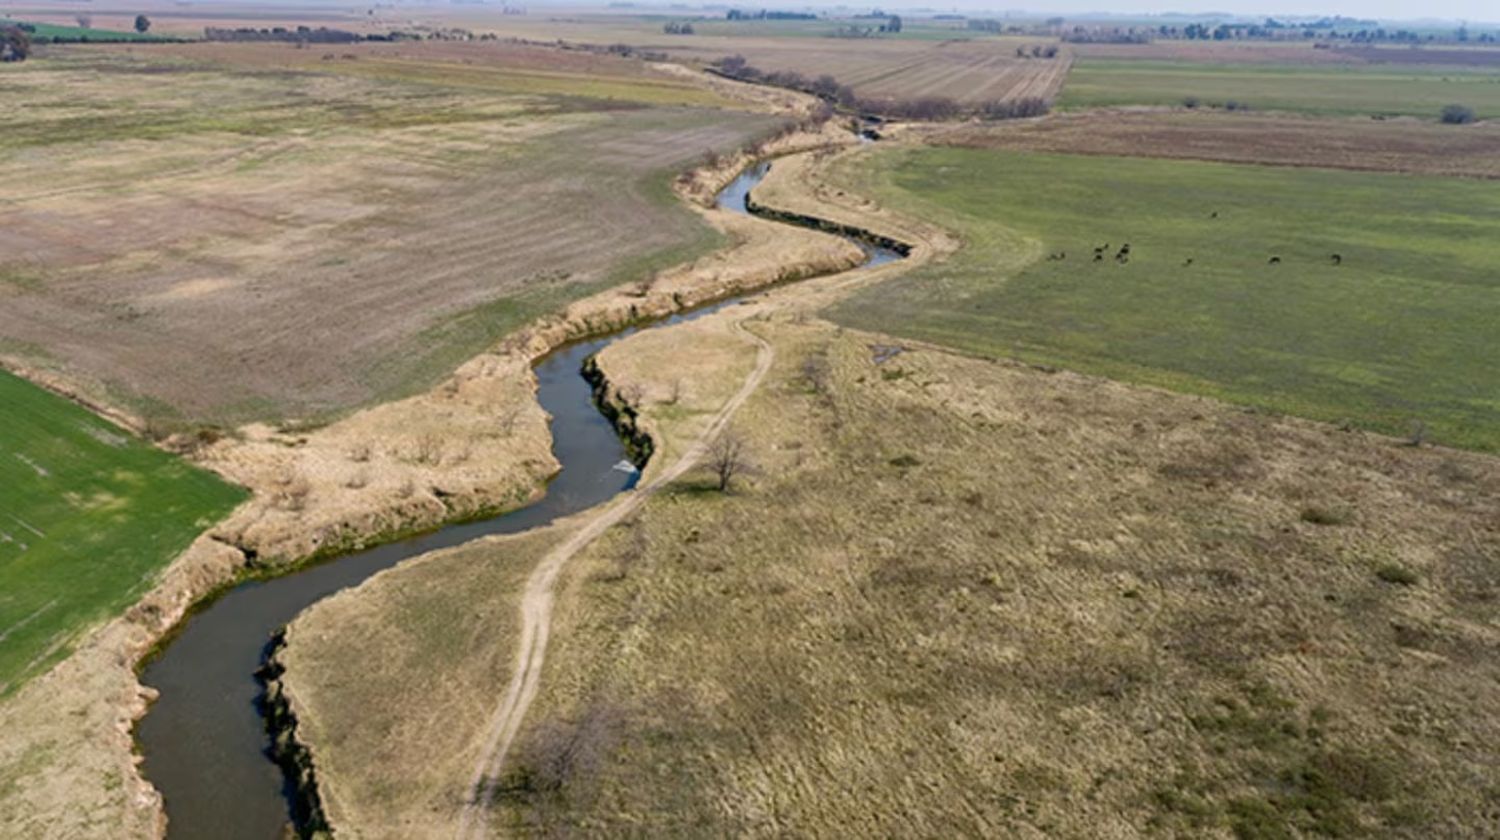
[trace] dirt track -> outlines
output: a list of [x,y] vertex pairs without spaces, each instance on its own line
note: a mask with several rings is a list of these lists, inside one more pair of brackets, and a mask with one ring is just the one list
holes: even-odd
[[[556,581],[567,562],[608,530],[639,509],[651,496],[699,464],[711,444],[730,424],[736,411],[750,398],[770,370],[776,356],[772,345],[745,327],[749,321],[773,311],[824,303],[878,279],[884,280],[947,251],[953,245],[937,231],[910,227],[907,221],[900,232],[919,243],[910,258],[879,271],[856,271],[811,281],[765,296],[764,302],[747,311],[737,308],[734,332],[756,345],[756,364],[735,393],[719,410],[708,428],[672,464],[635,491],[605,506],[563,543],[551,550],[538,564],[527,579],[520,608],[521,624],[512,680],[485,729],[483,749],[474,771],[469,799],[464,804],[457,832],[459,837],[485,837],[489,804],[502,777],[505,760],[539,688],[550,630]],[[777,161],[776,194],[785,196],[788,189],[805,190],[813,181],[806,176],[820,155],[810,152]],[[828,211],[846,221],[861,218],[856,212],[803,199],[802,207]],[[844,152],[857,155],[858,148]]]
[[735,331],[757,345],[756,365],[732,398],[720,410],[707,431],[672,465],[644,485],[606,506],[572,536],[547,554],[527,579],[521,605],[522,622],[514,675],[485,732],[485,746],[474,772],[472,796],[464,806],[458,832],[459,837],[484,837],[488,811],[487,804],[501,776],[501,768],[527,711],[538,692],[551,623],[554,586],[566,562],[611,527],[622,521],[664,486],[684,475],[702,459],[714,439],[724,431],[741,405],[751,396],[771,367],[775,354],[770,344],[745,328],[745,322],[755,315],[753,311],[736,322]]

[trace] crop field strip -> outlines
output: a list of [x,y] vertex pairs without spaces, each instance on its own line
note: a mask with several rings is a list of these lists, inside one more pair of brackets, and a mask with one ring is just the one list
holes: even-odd
[[151,586],[157,573],[204,529],[229,512],[244,496],[242,491],[143,443],[78,406],[0,370],[0,536],[0,697],[61,659],[82,630],[130,604]]
[[[386,57],[322,63],[288,47],[229,50],[243,65],[206,63],[197,45],[180,45],[131,56],[84,49],[8,76],[19,99],[28,118],[0,140],[0,173],[32,169],[38,156],[65,171],[8,197],[0,237],[9,258],[0,263],[0,328],[8,351],[77,378],[165,426],[329,415],[417,390],[524,321],[583,294],[710,248],[716,239],[666,188],[671,173],[710,149],[732,147],[777,124],[765,116],[698,106],[722,100],[627,61],[497,46],[496,68],[463,65],[464,52],[439,47],[436,61]],[[545,82],[545,93],[507,91],[515,72]],[[620,77],[567,72],[575,59],[581,67],[621,66]],[[86,142],[59,142],[61,124],[87,126]],[[174,79],[171,98],[155,94],[162,73]],[[412,72],[418,81],[386,78]]]
[[1184,161],[954,149],[885,151],[870,172],[843,171],[849,189],[960,232],[968,245],[946,263],[862,293],[832,310],[840,322],[994,355],[1071,368],[1458,447],[1500,451],[1493,394],[1500,392],[1500,355],[1489,338],[1500,316],[1493,266],[1500,262],[1500,197],[1488,181],[1302,168],[1279,168]]
[[935,143],[988,149],[1190,159],[1254,164],[1321,167],[1372,171],[1500,179],[1500,125],[1492,122],[1462,126],[1443,125],[1426,121],[1323,118],[1297,115],[1186,110],[1138,112],[1112,110],[1058,113],[1047,120],[1003,123],[986,126],[961,125],[938,136]]
[[1205,62],[1080,58],[1072,68],[1058,104],[1066,108],[1131,105],[1182,105],[1189,97],[1211,107],[1233,102],[1254,110],[1274,110],[1336,115],[1417,116],[1435,120],[1444,104],[1457,103],[1473,107],[1481,117],[1500,115],[1500,70],[1489,68],[1447,68],[1358,65],[1225,64]]

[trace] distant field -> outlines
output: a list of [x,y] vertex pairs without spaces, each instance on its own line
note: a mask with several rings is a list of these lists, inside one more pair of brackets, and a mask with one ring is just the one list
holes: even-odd
[[[54,38],[77,39],[85,39],[91,42],[150,41],[160,39],[162,35],[151,33],[138,33],[134,31],[103,29],[90,27],[70,26],[45,23],[33,23],[35,30],[32,34],[33,41],[42,42]],[[9,23],[0,18],[0,23]]]
[[[1014,39],[986,38],[951,42],[888,40],[869,42],[858,40],[787,41],[771,44],[735,44],[731,52],[744,55],[751,64],[766,71],[795,71],[811,78],[828,73],[863,97],[906,99],[933,96],[948,97],[967,104],[1030,97],[1053,98],[1068,74],[1069,57],[1065,49],[1052,59],[1020,59],[1014,54],[1018,46],[1047,44],[1045,39]],[[672,55],[711,61],[728,54],[716,46],[673,49]]]
[[1304,115],[1193,110],[1151,111],[1111,109],[1060,113],[1048,119],[960,125],[942,135],[936,142],[980,148],[1192,159],[1229,162],[1307,166],[1490,178],[1500,178],[1500,122],[1456,126],[1410,119],[1321,118]]
[[[1494,266],[1500,263],[1500,194],[1487,182],[1337,171],[1121,158],[926,149],[885,153],[870,160],[871,172],[844,175],[888,203],[958,231],[967,246],[947,262],[861,294],[833,310],[840,322],[1001,356],[1012,356],[1403,435],[1424,423],[1428,439],[1448,445],[1500,451],[1500,347],[1491,340],[1500,312]],[[1127,265],[1114,259],[1123,244],[1131,246]],[[1102,262],[1093,262],[1093,247],[1110,245]]]
[[717,236],[669,192],[670,177],[711,150],[734,148],[778,124],[773,117],[740,111],[714,93],[631,60],[517,45],[432,43],[297,50],[288,45],[186,44],[131,48],[53,48],[51,57],[0,69],[7,100],[19,108],[0,136],[0,176],[15,184],[0,211],[0,352],[61,372],[167,430],[188,424],[319,419],[422,389],[517,326],[606,285],[620,283],[716,246]]
[[1079,58],[1064,85],[1059,105],[1068,108],[1123,105],[1182,105],[1186,97],[1195,97],[1207,107],[1234,101],[1256,110],[1275,110],[1344,115],[1409,115],[1435,119],[1444,105],[1457,102],[1474,108],[1481,118],[1500,117],[1500,72],[1375,66],[1304,66],[1253,64],[1215,64],[1185,61],[1152,61]]
[[[1049,38],[996,37],[965,29],[962,21],[905,20],[902,33],[868,38],[828,37],[842,26],[876,27],[884,20],[843,18],[808,21],[727,21],[719,17],[702,20],[692,15],[619,16],[611,15],[485,17],[474,14],[466,22],[479,30],[493,30],[507,36],[599,44],[625,43],[644,50],[666,53],[676,61],[705,65],[729,55],[744,55],[751,65],[766,71],[793,71],[812,78],[827,74],[854,88],[860,97],[899,98],[942,96],[969,103],[1037,96],[1054,97],[1067,72],[1069,61],[1066,50],[1053,59],[1018,59],[1016,47],[1050,44]],[[667,21],[692,22],[694,35],[665,35],[661,29]]]
[[61,659],[81,630],[130,604],[150,587],[156,573],[206,528],[231,510],[244,496],[242,491],[161,451],[148,447],[74,404],[0,370],[0,695]]

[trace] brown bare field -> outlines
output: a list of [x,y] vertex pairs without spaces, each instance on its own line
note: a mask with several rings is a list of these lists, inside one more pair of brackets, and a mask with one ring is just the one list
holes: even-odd
[[1489,178],[1500,177],[1500,125],[1451,126],[1406,119],[1369,120],[1185,111],[1106,110],[1052,115],[1040,120],[981,126],[964,126],[933,134],[934,142],[968,147],[1103,155],[1172,158]]
[[[686,80],[619,59],[612,76],[599,56],[538,57],[544,51],[496,47],[490,64],[465,64],[445,45],[424,61],[417,46],[393,56],[329,62],[290,47],[191,45],[164,49],[68,50],[5,70],[7,94],[22,114],[0,139],[0,174],[18,185],[0,209],[0,348],[12,363],[64,376],[98,397],[163,425],[319,418],[422,390],[519,324],[581,296],[701,252],[718,240],[669,193],[669,179],[711,148],[732,148],[776,123],[768,117],[724,108],[727,99]],[[254,65],[282,56],[302,65],[291,70]],[[522,72],[507,71],[509,57],[524,53]]]
[[[543,686],[492,807],[500,833],[649,831],[655,835],[741,833],[1080,836],[1277,831],[1483,836],[1500,778],[1486,745],[1500,732],[1500,708],[1490,699],[1497,629],[1485,606],[1493,597],[1500,470],[1483,455],[1398,447],[1388,440],[1074,375],[963,358],[786,314],[751,325],[778,350],[772,375],[736,421],[759,469],[727,496],[709,490],[707,474],[684,480],[574,560],[561,587]],[[305,716],[326,744],[319,768],[339,795],[369,801],[407,775],[402,765],[498,694],[501,684],[469,681],[480,665],[439,661],[403,627],[439,627],[476,617],[465,633],[507,640],[508,592],[484,589],[475,605],[420,595],[442,590],[443,564],[427,562],[405,566],[299,620],[290,650],[319,667],[288,670]],[[635,387],[668,440],[673,436],[672,379],[713,373],[675,365],[683,346],[623,343],[606,368],[620,387]],[[411,813],[335,826],[362,836],[391,836],[419,817],[443,827],[464,783],[423,781],[445,792]],[[347,712],[376,690],[412,698],[419,708],[375,734]],[[343,653],[364,648],[368,631],[404,639],[371,684]],[[374,629],[342,615],[409,615],[409,620]],[[382,757],[342,776],[331,771],[377,745]],[[493,547],[491,564],[522,562],[508,547]],[[448,691],[452,667],[470,696]]]
[[1017,45],[1028,41],[992,38],[948,41],[890,40],[886,41],[805,38],[759,39],[726,45],[728,53],[716,46],[672,49],[673,58],[710,62],[729,54],[743,54],[751,65],[767,71],[794,71],[811,78],[828,73],[863,97],[906,99],[934,96],[947,97],[968,104],[1033,97],[1052,100],[1061,86],[1071,63],[1066,49],[1053,59],[1021,59],[1014,56]]
[[501,17],[463,10],[444,12],[462,25],[508,37],[547,41],[555,39],[596,45],[621,44],[670,56],[672,60],[702,67],[729,55],[744,55],[751,64],[765,71],[793,71],[812,78],[828,73],[863,97],[900,99],[942,95],[967,104],[1027,97],[1053,98],[1060,88],[1070,65],[1070,53],[1064,48],[1055,59],[1017,59],[1016,47],[1045,44],[1045,38],[974,37],[960,29],[950,38],[833,38],[818,33],[844,23],[868,24],[864,21],[791,22],[784,33],[773,34],[751,24],[741,28],[716,20],[696,21],[701,33],[690,36],[663,36],[660,20],[593,13]]

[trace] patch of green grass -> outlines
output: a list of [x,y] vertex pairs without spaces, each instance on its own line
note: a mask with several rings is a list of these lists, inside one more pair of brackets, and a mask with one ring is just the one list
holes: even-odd
[[0,694],[5,694],[63,657],[72,641],[86,628],[126,607],[151,586],[157,572],[206,528],[233,508],[244,496],[243,491],[166,453],[150,447],[76,405],[9,374],[0,372]]
[[1436,120],[1443,105],[1458,102],[1474,107],[1481,117],[1500,115],[1500,74],[1490,71],[1424,68],[1209,64],[1194,62],[1082,59],[1072,68],[1058,104],[1064,108],[1134,105],[1181,105],[1187,96],[1200,100],[1203,107],[1223,106],[1231,100],[1254,109],[1348,115],[1412,115]]
[[[125,41],[146,42],[168,40],[176,40],[153,34],[128,31],[109,30],[42,23],[27,24],[35,30],[31,34],[33,42],[46,43],[57,37],[69,41],[100,42],[121,42]],[[3,21],[9,24],[13,21]]]
[[[1500,312],[1500,194],[1489,183],[1428,177],[1174,161],[936,149],[887,152],[842,175],[888,203],[959,232],[966,245],[949,260],[861,293],[831,310],[835,319],[848,325],[938,342],[985,355],[1005,356],[1189,392],[1399,435],[1421,420],[1434,443],[1500,451],[1500,347],[1491,340]],[[1131,245],[1128,262],[1115,259],[1124,244]],[[1108,243],[1100,262],[1093,249]]]

